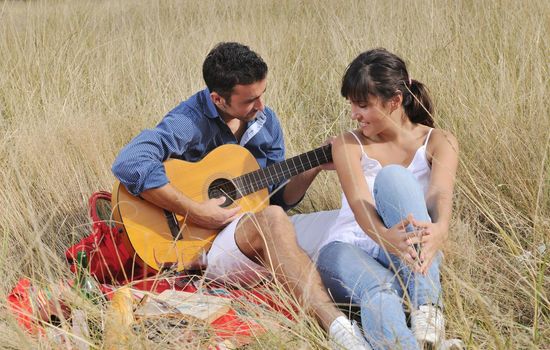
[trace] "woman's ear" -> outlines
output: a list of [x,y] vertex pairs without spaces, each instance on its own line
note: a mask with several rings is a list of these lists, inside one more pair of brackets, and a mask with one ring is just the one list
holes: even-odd
[[391,112],[392,112],[399,108],[402,104],[403,100],[403,95],[400,91],[396,91],[398,92],[390,99],[389,104],[390,102]]

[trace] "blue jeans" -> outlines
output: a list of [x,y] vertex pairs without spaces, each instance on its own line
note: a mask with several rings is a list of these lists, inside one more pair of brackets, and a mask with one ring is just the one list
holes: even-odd
[[[361,309],[361,319],[366,338],[375,349],[418,349],[418,344],[407,324],[402,299],[407,297],[414,308],[429,303],[441,306],[441,287],[439,275],[439,269],[441,258],[440,254],[435,258],[426,276],[412,272],[399,258],[380,249],[378,256],[373,257],[353,244],[341,242],[332,242],[322,248],[317,260],[317,266],[325,285],[336,302],[358,304]],[[402,166],[390,165],[382,169],[376,177],[373,191],[377,210],[386,227],[391,227],[403,220],[410,212],[417,220],[430,221],[422,189],[412,174]],[[412,230],[411,226],[406,230]]]

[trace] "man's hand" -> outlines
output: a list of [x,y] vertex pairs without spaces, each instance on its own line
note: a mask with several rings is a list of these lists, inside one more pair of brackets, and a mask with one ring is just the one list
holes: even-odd
[[[333,162],[332,161],[321,165],[320,164],[320,169],[323,170],[336,170]],[[330,144],[332,144],[336,137],[332,136],[328,138],[327,138],[323,144],[321,145],[324,146]]]
[[[285,187],[283,195],[283,199],[286,204],[290,206],[294,206],[305,194],[307,190],[318,174],[323,170],[335,170],[333,162],[323,164],[292,177]],[[331,137],[327,139],[323,145],[324,146],[332,143],[335,138]]]
[[199,226],[210,229],[220,229],[227,225],[238,217],[241,207],[238,206],[228,209],[220,207],[225,201],[226,197],[220,197],[218,198],[210,199],[201,203],[197,203],[190,208],[188,215],[188,217],[191,221]]

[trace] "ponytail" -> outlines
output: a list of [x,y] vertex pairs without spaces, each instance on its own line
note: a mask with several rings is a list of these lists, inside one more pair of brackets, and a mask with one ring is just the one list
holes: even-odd
[[422,124],[430,127],[434,127],[434,121],[432,116],[433,112],[433,104],[429,95],[427,87],[422,83],[411,78],[409,85],[405,83],[405,87],[403,95],[403,105],[406,114],[412,122]]

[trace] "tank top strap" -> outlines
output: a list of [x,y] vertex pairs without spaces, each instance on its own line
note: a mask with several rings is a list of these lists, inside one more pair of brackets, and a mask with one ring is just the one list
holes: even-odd
[[357,141],[361,148],[362,154],[363,154],[367,155],[366,154],[364,150],[363,145],[358,137],[353,131],[349,131],[349,132]]
[[435,128],[430,128],[430,129],[426,138],[423,144],[423,146],[426,146],[427,145],[432,132],[434,129]]

